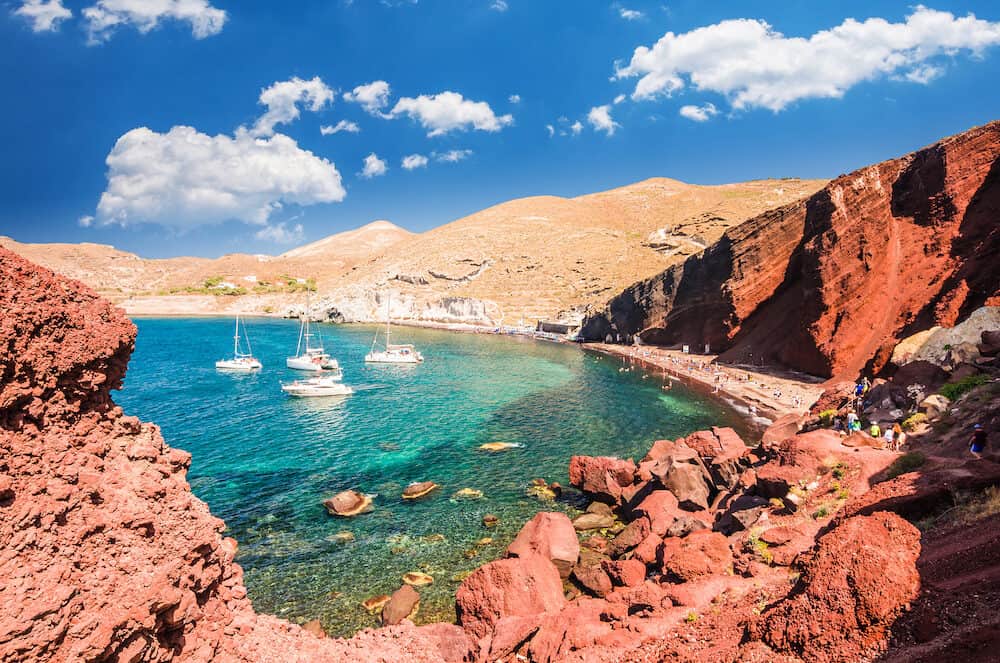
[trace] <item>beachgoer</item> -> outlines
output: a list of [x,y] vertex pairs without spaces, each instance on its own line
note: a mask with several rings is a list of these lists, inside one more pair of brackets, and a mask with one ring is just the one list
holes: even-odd
[[882,434],[881,430],[879,426],[878,422],[872,421],[869,432],[872,437],[876,439],[880,438]]
[[847,414],[847,427],[849,431],[853,431],[855,426],[855,422],[858,421],[858,416],[853,410],[849,410]]
[[893,434],[893,451],[899,451],[900,448],[904,439],[904,435],[901,427],[898,422],[892,426]]
[[838,416],[835,416],[833,422],[833,430],[843,434],[844,430],[844,424],[842,418]]
[[886,447],[890,449],[892,448],[893,438],[893,430],[891,425],[887,425],[883,435],[884,442]]
[[977,458],[981,458],[981,455],[985,448],[987,433],[985,429],[982,425],[978,423],[974,425],[972,437],[970,439],[970,453]]
[[862,381],[862,395],[867,394],[871,387],[871,383],[867,376],[865,376]]

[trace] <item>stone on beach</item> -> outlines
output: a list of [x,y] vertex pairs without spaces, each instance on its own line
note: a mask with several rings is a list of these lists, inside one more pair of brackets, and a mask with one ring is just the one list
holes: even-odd
[[320,638],[325,638],[326,634],[319,619],[315,619],[302,624],[302,629]]
[[412,619],[419,610],[419,594],[407,583],[394,592],[382,608],[381,619],[382,624],[388,626],[399,624],[405,619]]
[[371,497],[365,495],[353,490],[347,490],[339,493],[333,497],[326,500],[323,503],[329,514],[340,517],[353,517],[370,511],[373,509]]
[[462,488],[453,495],[453,498],[460,499],[480,499],[484,496],[481,490],[469,488]]
[[586,531],[600,529],[605,529],[610,527],[614,524],[614,520],[613,516],[596,513],[586,513],[579,516],[572,521],[573,527],[578,531]]
[[570,461],[569,474],[571,484],[581,490],[593,499],[615,505],[620,499],[624,488],[632,484],[635,477],[636,467],[633,461],[610,457],[573,456]]
[[422,482],[416,482],[409,485],[402,491],[402,499],[407,500],[414,500],[419,499],[429,494],[439,488],[439,485],[431,481],[426,481]]
[[573,525],[566,514],[543,512],[538,514],[524,526],[506,551],[509,557],[525,557],[533,555],[540,555],[553,562],[562,578],[567,578],[580,554],[580,545]]
[[650,471],[661,485],[675,495],[681,508],[688,510],[703,510],[708,508],[710,492],[709,485],[710,477],[697,452],[686,445],[679,444]]

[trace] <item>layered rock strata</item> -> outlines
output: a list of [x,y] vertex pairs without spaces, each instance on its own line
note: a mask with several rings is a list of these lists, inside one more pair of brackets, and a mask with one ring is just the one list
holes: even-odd
[[941,141],[920,151],[840,176],[810,198],[765,213],[726,231],[720,240],[701,253],[625,290],[587,318],[582,333],[591,340],[604,340],[607,335],[637,336],[653,344],[687,344],[699,349],[707,344],[725,360],[776,363],[820,376],[851,375],[866,365],[880,370],[901,338],[935,325],[953,326],[983,304],[1000,304],[1000,122],[994,122]]

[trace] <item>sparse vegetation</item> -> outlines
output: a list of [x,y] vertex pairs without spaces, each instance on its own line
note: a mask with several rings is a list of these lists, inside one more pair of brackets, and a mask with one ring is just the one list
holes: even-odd
[[832,474],[837,480],[843,479],[846,474],[846,465],[841,462],[837,462],[832,469]]
[[827,517],[830,513],[830,509],[828,505],[824,504],[815,509],[817,510],[812,513],[812,518],[816,520]]
[[963,395],[984,384],[989,381],[989,376],[985,374],[978,374],[965,377],[955,382],[949,383],[944,385],[939,389],[939,393],[953,402]]
[[698,614],[694,611],[689,611],[685,617],[685,622],[691,624],[697,622],[698,618]]
[[784,509],[786,505],[785,505],[784,501],[780,498],[774,497],[775,498],[770,498],[769,502],[771,506],[777,509]]
[[834,409],[829,409],[820,412],[818,416],[820,421],[821,425],[825,427],[832,425],[833,420],[836,415],[837,411]]
[[974,496],[956,509],[955,515],[955,519],[965,523],[970,523],[995,514],[1000,513],[1000,486],[990,486],[981,493]]
[[901,424],[904,431],[911,432],[921,425],[927,422],[928,418],[924,413],[915,413],[906,418]]
[[886,479],[889,480],[917,469],[925,463],[926,457],[921,452],[906,452],[895,460],[886,471]]

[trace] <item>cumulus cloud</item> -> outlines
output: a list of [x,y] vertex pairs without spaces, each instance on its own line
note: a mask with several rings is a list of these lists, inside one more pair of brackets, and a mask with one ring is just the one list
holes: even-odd
[[260,136],[268,136],[274,133],[274,126],[278,124],[287,124],[297,119],[300,115],[299,104],[303,105],[311,111],[315,112],[320,110],[334,99],[334,92],[317,76],[310,80],[305,80],[295,77],[289,80],[276,82],[262,91],[259,98],[259,103],[268,109],[256,122],[253,133]]
[[927,84],[944,74],[944,67],[927,64],[916,67],[904,74],[902,79],[911,82],[921,84]]
[[57,31],[59,23],[72,17],[72,12],[62,5],[62,0],[24,0],[21,6],[14,10],[14,14],[22,17],[29,21],[34,32]]
[[618,94],[614,99],[612,104],[617,105],[625,101],[627,95],[623,94]]
[[679,114],[683,117],[698,122],[704,122],[719,113],[714,104],[710,103],[706,103],[700,106],[690,105],[682,106],[679,110]]
[[226,12],[214,7],[206,0],[100,0],[95,4],[82,10],[91,43],[98,43],[109,38],[118,27],[125,25],[134,25],[143,35],[157,27],[162,20],[175,20],[189,23],[194,37],[200,39],[217,34],[222,30],[227,18]]
[[611,116],[610,111],[611,106],[608,104],[591,108],[587,116],[588,121],[596,131],[603,131],[609,136],[613,135],[621,125],[614,121]]
[[363,164],[363,168],[360,174],[362,178],[369,179],[384,175],[388,169],[387,162],[381,159],[373,152],[364,158]]
[[326,136],[342,132],[355,133],[359,133],[361,130],[358,124],[351,121],[345,120],[341,120],[335,125],[327,125],[321,126],[320,131],[322,135]]
[[448,91],[433,95],[421,95],[415,98],[403,97],[398,101],[389,114],[390,117],[408,116],[417,121],[428,130],[428,137],[443,135],[452,131],[473,129],[490,132],[496,132],[513,123],[512,115],[497,116],[487,103],[467,100],[459,93]]
[[473,154],[472,149],[454,149],[445,152],[439,153],[436,152],[432,154],[437,162],[454,163],[464,160]]
[[551,124],[547,124],[546,123],[545,128],[548,133],[549,137],[553,137],[555,133],[555,127]]
[[364,110],[373,115],[380,115],[382,109],[388,104],[390,92],[390,85],[385,81],[381,80],[377,80],[370,83],[357,86],[351,92],[346,92],[342,95],[344,100],[361,105]]
[[616,71],[616,78],[639,77],[631,97],[638,100],[670,94],[688,86],[725,95],[734,109],[766,108],[776,112],[803,98],[841,98],[848,89],[864,81],[897,75],[917,83],[929,81],[929,61],[955,55],[964,50],[978,56],[988,47],[1000,44],[1000,23],[981,20],[970,14],[963,17],[917,5],[903,23],[893,23],[881,18],[871,18],[862,22],[849,18],[837,26],[806,37],[787,37],[762,20],[741,19],[724,21],[680,34],[668,32],[653,45],[636,48],[629,63]]
[[401,163],[401,167],[406,170],[412,170],[419,168],[426,167],[429,161],[426,156],[419,154],[411,154],[402,158]]
[[508,3],[504,0],[494,0],[490,7],[493,10],[500,12],[504,12],[508,10]]
[[637,20],[643,18],[644,14],[640,11],[621,7],[619,10],[619,14],[621,18],[630,21]]
[[289,228],[285,222],[280,223],[266,226],[254,234],[255,238],[274,242],[280,244],[291,244],[301,242],[304,237],[304,229],[302,224],[297,224]]
[[91,227],[94,221],[94,216],[90,215],[86,215],[78,218],[78,226],[85,228]]
[[223,135],[209,136],[187,126],[175,126],[166,133],[159,133],[144,127],[131,130],[119,138],[106,160],[108,181],[97,207],[97,221],[100,225],[151,222],[182,229],[234,219],[257,225],[265,225],[272,212],[286,204],[308,205],[342,201],[346,194],[340,176],[334,164],[300,148],[291,137],[280,134],[267,138],[257,138],[240,128],[234,136]]
[[519,104],[521,102],[521,98],[519,94],[513,94],[509,96],[508,101],[511,103],[515,104]]

